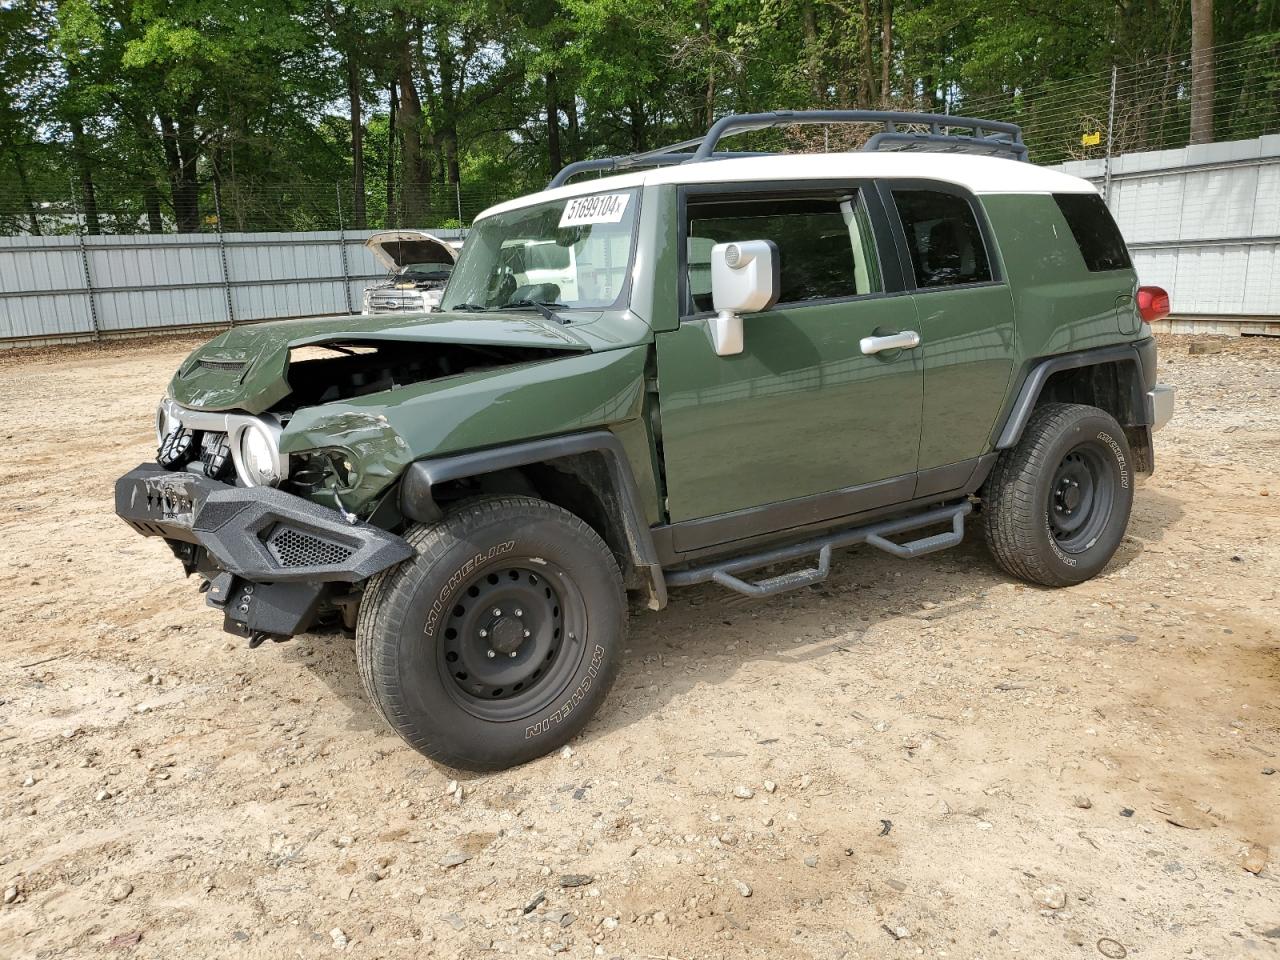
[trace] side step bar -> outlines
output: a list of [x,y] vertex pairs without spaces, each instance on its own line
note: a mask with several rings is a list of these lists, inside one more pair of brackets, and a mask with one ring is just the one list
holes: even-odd
[[[841,531],[792,545],[680,571],[666,572],[666,583],[671,586],[684,586],[711,581],[749,597],[765,597],[823,581],[829,576],[832,550],[865,543],[901,558],[912,558],[960,544],[964,534],[964,518],[972,512],[972,505],[967,501],[918,514]],[[817,567],[787,573],[753,583],[740,579],[736,574],[816,553],[818,557]],[[950,531],[901,544],[890,541],[887,537],[948,522],[952,525]]]

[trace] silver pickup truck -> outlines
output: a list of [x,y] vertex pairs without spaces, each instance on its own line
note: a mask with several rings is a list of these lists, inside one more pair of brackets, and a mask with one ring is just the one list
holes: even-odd
[[460,241],[445,241],[429,233],[417,230],[394,230],[376,233],[364,243],[376,259],[388,269],[390,277],[368,287],[363,296],[362,313],[366,315],[391,312],[429,312],[438,308],[444,288],[455,264]]

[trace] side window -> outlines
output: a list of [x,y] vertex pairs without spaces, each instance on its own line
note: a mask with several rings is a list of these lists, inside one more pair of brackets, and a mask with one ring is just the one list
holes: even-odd
[[987,281],[993,279],[980,228],[970,204],[963,197],[946,192],[927,190],[892,190],[894,202],[903,226],[918,288],[929,288]]
[[774,241],[779,251],[781,284],[780,305],[874,293],[883,290],[871,224],[856,190],[814,195],[811,191],[802,195],[692,198],[687,207],[686,238],[687,289],[689,296],[686,313],[711,311],[710,253],[714,244],[759,239]]
[[1096,272],[1131,268],[1131,261],[1121,234],[1102,198],[1096,194],[1054,194],[1054,199],[1065,218],[1089,271]]

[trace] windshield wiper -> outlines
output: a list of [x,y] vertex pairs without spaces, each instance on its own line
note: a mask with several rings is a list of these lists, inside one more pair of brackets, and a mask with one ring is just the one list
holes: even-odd
[[489,309],[481,305],[467,302],[456,304],[449,309],[453,311],[470,312],[482,312]]
[[498,308],[498,310],[535,308],[545,319],[557,321],[565,326],[570,321],[560,315],[555,311],[569,309],[567,305],[553,301],[543,301],[527,299],[518,299],[507,302]]

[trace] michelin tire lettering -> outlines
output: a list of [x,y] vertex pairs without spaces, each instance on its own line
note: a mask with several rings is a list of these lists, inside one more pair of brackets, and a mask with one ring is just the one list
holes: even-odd
[[1128,489],[1129,485],[1129,476],[1126,460],[1119,445],[1115,439],[1105,432],[1100,431],[1097,435],[1097,439],[1108,445],[1116,458],[1120,471],[1120,481],[1122,488]]
[[478,553],[463,564],[451,574],[428,610],[423,632],[427,637],[434,637],[441,613],[447,608],[449,599],[463,581],[480,566],[497,557],[511,552],[515,546],[515,540],[497,544],[484,553]]
[[598,672],[605,653],[603,647],[596,645],[583,680],[564,703],[554,712],[536,723],[525,727],[525,740],[531,739],[548,731],[572,714],[586,697]]

